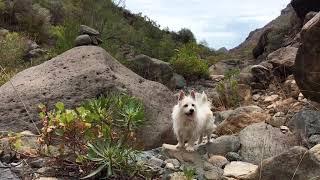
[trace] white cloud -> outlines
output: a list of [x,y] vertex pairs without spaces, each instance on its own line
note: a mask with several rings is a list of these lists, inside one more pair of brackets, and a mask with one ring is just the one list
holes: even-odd
[[171,30],[177,31],[185,27],[191,29],[194,33],[198,40],[206,40],[211,47],[218,48],[222,46],[225,46],[229,48],[236,46],[244,40],[250,31],[262,26],[278,16],[280,12],[291,0],[270,0],[266,1],[248,0],[191,0],[187,1],[183,0],[127,0],[126,2],[127,8],[135,13],[141,12],[154,20],[164,28],[167,27]]

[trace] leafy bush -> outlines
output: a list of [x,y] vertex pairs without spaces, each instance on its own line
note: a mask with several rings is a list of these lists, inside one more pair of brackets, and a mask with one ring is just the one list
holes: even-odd
[[187,29],[188,28],[184,28],[179,31],[178,32],[176,37],[177,41],[182,42],[184,44],[190,43],[194,43],[196,40],[195,36],[194,35],[191,30]]
[[204,77],[204,78],[208,77],[209,73],[208,66],[206,62],[199,58],[197,45],[193,43],[192,43],[185,45],[180,48],[170,62],[174,68],[177,73],[182,75],[186,78],[191,79],[196,77],[199,78]]
[[190,168],[184,167],[183,170],[184,176],[185,176],[187,180],[193,180],[194,179],[196,174],[196,170],[194,168]]
[[0,39],[0,64],[1,66],[11,68],[19,66],[23,60],[23,56],[24,56],[26,52],[28,47],[26,38],[20,34],[14,32],[8,34],[2,39]]
[[219,82],[217,86],[217,90],[219,94],[222,101],[226,107],[233,107],[238,106],[240,102],[238,90],[238,78],[240,73],[240,69],[235,69],[225,72],[225,78],[223,81]]
[[116,94],[111,95],[86,102],[81,106],[74,109],[65,109],[64,104],[59,102],[55,105],[55,109],[48,112],[46,106],[40,105],[40,114],[43,124],[42,133],[39,139],[45,151],[51,144],[58,144],[60,155],[62,159],[68,157],[68,160],[76,154],[78,156],[73,158],[74,162],[82,163],[89,168],[98,167],[89,176],[93,176],[101,172],[107,176],[114,175],[112,176],[131,175],[137,173],[140,166],[136,165],[135,156],[137,152],[125,147],[135,141],[135,132],[140,125],[144,122],[144,108],[141,102],[135,98],[126,95]]
[[79,31],[79,26],[81,25],[76,22],[72,21],[68,21],[66,20],[63,26],[53,26],[51,29],[51,34],[54,38],[56,42],[55,44],[54,51],[56,54],[60,54],[74,47],[74,41]]

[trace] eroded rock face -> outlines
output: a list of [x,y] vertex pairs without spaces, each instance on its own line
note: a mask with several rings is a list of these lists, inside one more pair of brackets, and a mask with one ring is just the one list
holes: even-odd
[[312,11],[316,11],[316,12],[320,11],[320,1],[316,0],[292,0],[291,4],[294,9],[299,17],[299,18],[304,19],[307,14]]
[[298,140],[293,134],[289,132],[285,134],[281,132],[280,128],[275,128],[271,126],[264,123],[258,123],[249,126],[240,132],[239,136],[241,145],[240,152],[241,156],[245,162],[250,162],[258,165],[261,160],[278,155],[283,152],[287,151],[290,148],[299,144]]
[[20,94],[30,114],[30,118],[14,90],[9,82],[0,87],[0,130],[16,131],[31,130],[35,133],[35,129],[30,121],[32,119],[38,123],[38,117],[37,106],[41,103],[47,104],[51,110],[54,104],[59,101],[64,102],[67,108],[72,108],[78,106],[84,101],[105,94],[109,91],[116,91],[125,92],[142,100],[146,109],[146,122],[142,131],[138,131],[139,146],[143,148],[152,148],[160,145],[164,142],[168,142],[173,140],[174,136],[172,132],[170,116],[175,99],[173,93],[163,85],[158,83],[146,80],[131,71],[122,65],[101,48],[93,46],[82,46],[70,50],[49,61],[37,66],[24,70],[11,79],[16,89]]
[[244,106],[246,107],[242,107],[238,108],[231,113],[227,118],[218,125],[216,129],[216,133],[221,135],[228,134],[234,134],[239,132],[246,127],[252,124],[265,121],[270,118],[271,118],[269,114],[264,113],[264,110],[257,106]]
[[308,151],[306,148],[297,146],[292,148],[287,151],[282,153],[277,156],[267,159],[262,162],[262,166],[257,170],[253,179],[260,179],[259,176],[261,177],[261,180],[287,179],[299,180],[314,179],[318,179],[320,175],[320,156],[319,158],[320,150],[320,145],[318,145]]
[[301,45],[299,48],[295,62],[295,72],[294,74],[296,82],[300,89],[302,94],[306,97],[314,101],[320,102],[320,97],[318,92],[320,91],[320,83],[319,85],[320,78],[319,74],[320,70],[319,62],[320,56],[319,52],[320,50],[320,12],[315,17],[310,20],[303,28],[301,32]]

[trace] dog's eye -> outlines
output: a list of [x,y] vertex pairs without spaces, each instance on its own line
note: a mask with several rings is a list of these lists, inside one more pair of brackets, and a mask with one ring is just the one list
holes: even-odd
[[192,104],[193,108],[195,105],[196,104]]
[[186,108],[187,107],[188,107],[187,103],[186,105],[182,106]]

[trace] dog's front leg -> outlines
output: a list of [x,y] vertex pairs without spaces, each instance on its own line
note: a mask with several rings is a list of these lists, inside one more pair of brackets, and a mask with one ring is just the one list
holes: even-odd
[[185,141],[183,135],[179,133],[177,136],[178,144],[176,145],[177,149],[181,149],[185,147]]
[[194,146],[195,141],[199,138],[194,138],[194,137],[190,139],[187,143],[188,144],[186,148],[187,151],[190,152],[194,152],[195,151]]

